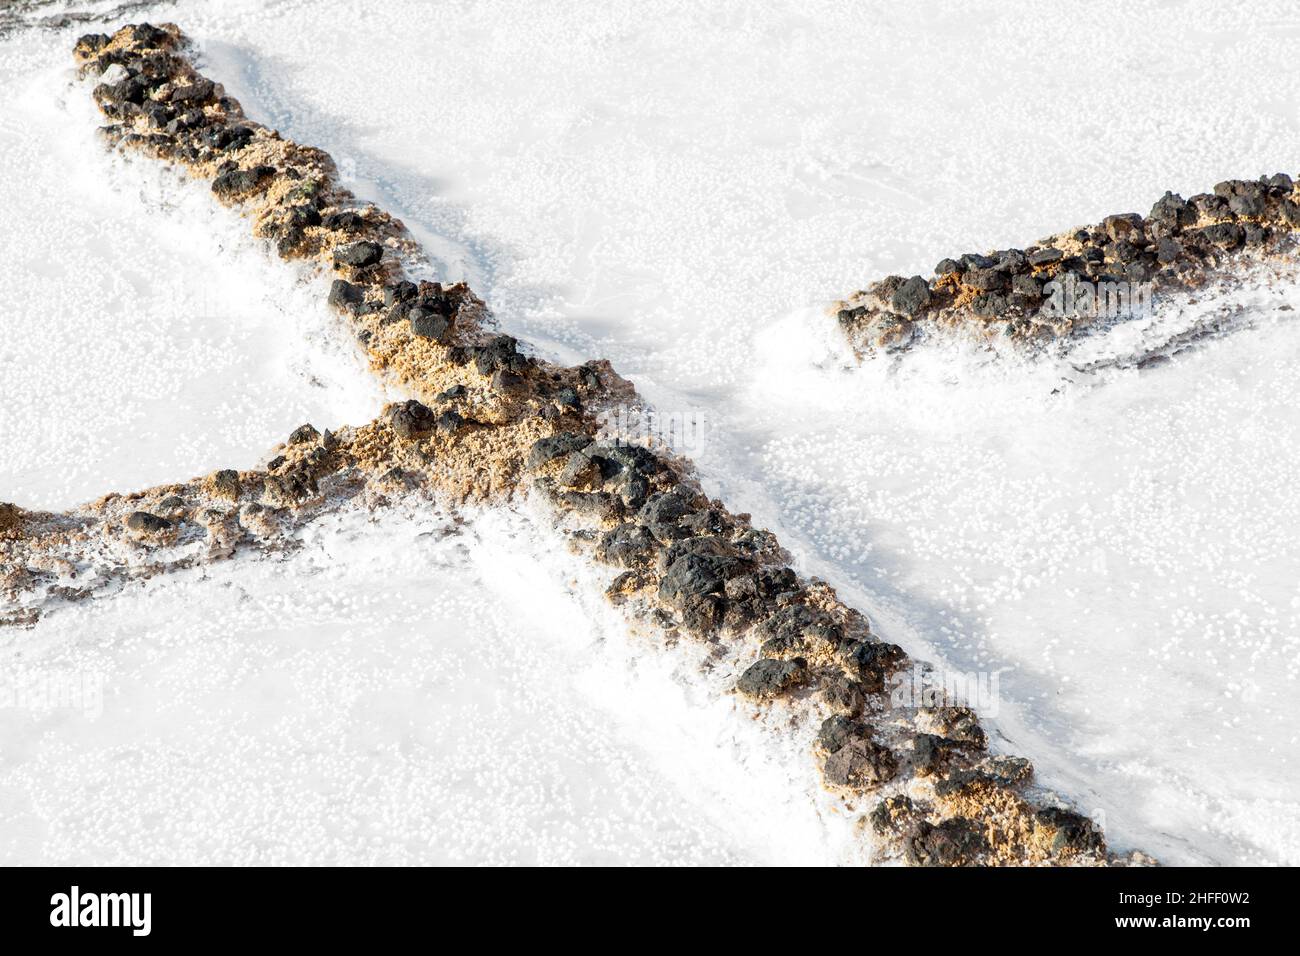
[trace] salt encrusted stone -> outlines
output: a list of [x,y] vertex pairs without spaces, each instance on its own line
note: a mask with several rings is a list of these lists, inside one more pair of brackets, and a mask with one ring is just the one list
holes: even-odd
[[1215,185],[1214,192],[1185,199],[1169,191],[1154,203],[1146,219],[1134,212],[1107,216],[1101,223],[1050,237],[1026,248],[967,254],[939,261],[934,278],[889,276],[836,304],[835,312],[846,337],[860,355],[907,348],[931,330],[946,329],[978,335],[1004,335],[1027,344],[1078,335],[1092,325],[1096,316],[1058,313],[1045,291],[1049,282],[1149,283],[1155,291],[1193,288],[1221,272],[1228,254],[1270,255],[1293,250],[1296,230],[1300,228],[1300,196],[1290,175],[1279,173],[1256,180],[1229,180]]

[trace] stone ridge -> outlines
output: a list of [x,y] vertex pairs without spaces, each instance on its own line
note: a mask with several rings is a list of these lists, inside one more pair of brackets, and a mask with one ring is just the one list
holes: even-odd
[[566,369],[524,354],[514,339],[494,332],[484,306],[468,288],[405,280],[400,260],[416,248],[400,222],[355,198],[338,184],[330,157],[251,122],[220,86],[195,72],[179,28],[142,24],[79,39],[75,53],[83,73],[102,77],[94,95],[109,121],[108,140],[174,162],[209,183],[220,201],[238,205],[284,259],[309,258],[335,273],[329,301],[346,317],[377,371],[394,376],[418,397],[389,406],[379,421],[333,434],[298,428],[265,470],[220,472],[187,483],[106,499],[62,516],[4,510],[3,582],[17,594],[63,560],[62,577],[79,572],[76,556],[107,547],[134,548],[146,567],[160,567],[188,546],[190,560],[220,560],[242,543],[278,547],[288,529],[337,501],[356,500],[377,508],[401,489],[430,491],[453,501],[492,501],[518,496],[543,502],[571,547],[610,573],[607,596],[644,629],[665,639],[702,642],[713,668],[732,668],[741,705],[799,727],[819,726],[811,752],[824,784],[859,821],[878,858],[923,865],[1146,863],[1143,855],[1110,856],[1098,826],[1035,785],[1028,760],[989,753],[987,736],[973,710],[948,702],[892,700],[891,685],[927,670],[896,646],[875,638],[864,615],[843,603],[826,583],[797,576],[776,537],[704,494],[688,461],[663,451],[601,438],[598,414],[616,402],[636,402],[635,391],[602,361]]
[[1052,281],[1069,290],[1091,282],[1094,288],[1128,291],[1135,284],[1145,284],[1152,293],[1200,287],[1223,270],[1229,260],[1245,256],[1264,258],[1291,252],[1300,222],[1300,192],[1289,175],[1280,173],[1257,180],[1229,180],[1216,185],[1213,192],[1185,198],[1168,191],[1155,203],[1145,219],[1134,212],[1109,216],[1100,223],[1051,236],[1023,249],[1007,249],[943,259],[936,265],[933,278],[889,276],[831,306],[840,326],[858,356],[903,349],[937,330],[952,330],[980,336],[1004,336],[1027,346],[1069,337],[1131,312],[1061,308],[1062,298],[1052,302]]

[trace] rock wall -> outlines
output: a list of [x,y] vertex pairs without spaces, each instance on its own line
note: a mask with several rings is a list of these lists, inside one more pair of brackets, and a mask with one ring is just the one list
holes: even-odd
[[[1157,294],[1197,288],[1224,272],[1229,263],[1244,258],[1259,259],[1291,254],[1300,224],[1300,190],[1288,175],[1280,173],[1254,181],[1234,180],[1218,183],[1213,192],[1185,198],[1169,192],[1155,202],[1146,218],[1132,212],[1108,216],[1101,223],[1057,234],[1025,248],[965,254],[938,262],[933,278],[889,276],[833,305],[839,325],[859,356],[903,349],[942,329],[982,337],[1003,337],[1027,346],[1075,336],[1103,324],[1135,316],[1150,303],[1137,301],[1143,293]],[[1111,302],[1079,308],[1070,292],[1079,288],[1110,295]]]

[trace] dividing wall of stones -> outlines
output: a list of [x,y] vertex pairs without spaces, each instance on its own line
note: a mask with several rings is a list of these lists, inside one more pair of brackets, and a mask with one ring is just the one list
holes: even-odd
[[[102,78],[93,95],[110,123],[102,130],[107,140],[178,164],[209,183],[221,202],[238,204],[283,258],[316,261],[336,274],[328,298],[349,323],[377,373],[399,380],[416,398],[389,406],[379,421],[333,434],[300,428],[265,470],[217,474],[164,489],[108,498],[69,516],[38,516],[12,509],[5,535],[38,548],[42,535],[117,535],[146,550],[154,538],[195,540],[194,561],[225,557],[241,541],[267,540],[333,500],[362,495],[377,503],[401,487],[426,487],[453,501],[490,501],[518,495],[541,496],[569,542],[609,571],[608,597],[651,630],[709,643],[746,664],[734,688],[756,708],[783,709],[792,719],[821,721],[813,753],[825,786],[842,795],[844,812],[856,814],[879,856],[924,865],[1012,863],[1085,864],[1144,861],[1109,857],[1097,827],[1036,786],[1027,760],[990,754],[977,716],[963,707],[891,707],[889,678],[918,666],[896,646],[875,639],[864,616],[842,603],[825,583],[800,579],[774,536],[704,494],[687,461],[655,450],[601,439],[596,416],[612,404],[637,401],[633,388],[601,360],[566,369],[524,354],[514,339],[494,332],[483,305],[466,286],[407,281],[401,262],[419,252],[401,223],[339,187],[330,157],[250,121],[220,86],[196,73],[178,28],[143,24],[78,40],[75,53],[84,73]],[[208,527],[234,527],[224,546],[212,539]]]
[[1023,344],[1041,343],[1077,334],[1108,318],[1080,310],[1044,309],[1051,282],[1117,289],[1148,282],[1152,293],[1195,289],[1222,272],[1230,260],[1262,258],[1293,252],[1295,230],[1300,229],[1300,191],[1289,175],[1280,173],[1255,180],[1228,180],[1187,200],[1169,191],[1155,202],[1146,218],[1133,212],[1106,217],[1101,223],[1052,236],[1026,248],[966,254],[938,262],[933,278],[889,276],[836,304],[837,319],[853,347],[863,353],[903,349],[931,330],[948,329],[985,336],[1002,336]]

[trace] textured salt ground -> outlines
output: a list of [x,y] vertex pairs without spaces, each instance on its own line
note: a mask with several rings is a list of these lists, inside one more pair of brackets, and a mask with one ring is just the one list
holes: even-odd
[[1019,750],[1034,754],[1041,776],[1103,814],[1112,842],[1135,842],[1171,862],[1294,862],[1300,858],[1300,738],[1296,733],[1300,629],[1297,463],[1300,330],[1283,306],[1300,301],[1295,286],[1251,297],[1257,326],[1154,369],[1111,374],[1104,386],[1071,386],[1055,363],[974,368],[952,377],[954,354],[921,355],[901,372],[825,373],[795,359],[776,333],[751,395],[753,407],[782,403],[790,414],[778,429],[755,418],[736,430],[736,444],[710,450],[742,458],[753,484],[726,490],[759,499],[812,560],[809,566],[849,584],[889,636],[922,653],[927,646],[957,671],[999,671],[1002,709],[993,723]]
[[[1106,7],[1108,72],[1088,76],[1090,121],[1040,105],[1079,94],[1080,79],[1058,62],[1091,28],[1074,18],[980,4],[934,16],[862,7],[687,9],[511,10],[487,4],[430,16],[448,39],[437,73],[402,71],[409,98],[400,117],[357,124],[369,92],[392,82],[392,66],[365,63],[366,33],[328,47],[350,82],[332,81],[308,52],[321,42],[305,30],[275,46],[222,36],[212,66],[239,68],[269,122],[351,158],[354,174],[409,222],[462,242],[447,271],[477,281],[507,326],[564,354],[609,355],[665,410],[704,414],[713,439],[696,453],[715,488],[801,545],[810,567],[856,587],[888,636],[958,668],[1004,669],[1002,731],[1085,807],[1103,812],[1113,836],[1187,863],[1297,859],[1294,777],[1294,499],[1281,476],[1294,471],[1295,421],[1283,411],[1295,382],[1267,357],[1297,334],[1285,328],[1180,367],[1108,378],[1099,392],[1052,397],[1067,370],[1049,365],[1003,382],[963,354],[928,356],[896,379],[837,380],[828,369],[791,360],[821,328],[802,308],[880,273],[929,269],[941,249],[1009,244],[1143,203],[1166,188],[1200,191],[1225,176],[1285,169],[1300,137],[1290,119],[1298,93],[1291,51],[1300,17],[1199,5]],[[394,54],[421,42],[399,8],[381,29]]]
[[200,573],[182,572],[104,601],[68,607],[32,632],[8,632],[0,642],[0,666],[27,687],[53,688],[64,678],[102,680],[102,705],[41,710],[0,708],[0,860],[8,864],[327,863],[689,863],[815,862],[835,854],[830,837],[848,822],[820,819],[800,753],[787,747],[779,760],[755,725],[739,745],[729,706],[687,705],[694,690],[658,652],[630,668],[626,634],[607,642],[599,624],[602,612],[575,601],[535,559],[539,530],[518,515],[492,514],[467,527],[425,506],[379,517],[350,510],[309,528],[294,555],[273,560],[247,555]]
[[[667,410],[704,411],[717,438],[699,453],[710,485],[772,525],[815,569],[854,589],[887,636],[957,667],[1007,667],[998,727],[1086,809],[1103,810],[1113,842],[1138,844],[1174,862],[1295,860],[1294,692],[1294,509],[1278,474],[1294,467],[1293,381],[1268,358],[1295,345],[1292,329],[1216,344],[1214,356],[1050,398],[1061,371],[1002,383],[963,356],[932,355],[887,380],[871,369],[843,380],[803,349],[821,330],[807,308],[887,271],[921,272],[952,247],[1004,246],[1147,202],[1166,187],[1197,192],[1224,177],[1288,169],[1297,148],[1293,51],[1300,15],[1288,7],[1230,10],[1209,4],[1094,5],[1078,17],[1000,3],[931,11],[870,6],[564,6],[391,4],[383,18],[355,22],[344,4],[234,4],[165,6],[207,48],[209,65],[257,117],[339,156],[352,185],[404,218],[455,276],[474,280],[507,326],[568,356],[609,355]],[[1097,22],[1105,21],[1108,71],[1061,71],[1062,51],[1095,50]],[[1042,105],[1085,97],[1093,120]],[[428,31],[439,32],[438,69],[429,69]],[[399,89],[400,110],[375,110]],[[778,374],[799,383],[782,398]]]
[[[475,862],[819,862],[860,860],[852,822],[834,814],[806,772],[807,741],[737,718],[726,690],[736,676],[719,674],[707,691],[678,677],[668,658],[599,664],[584,644],[581,671],[537,643],[539,629],[592,642],[591,610],[564,614],[565,581],[549,579],[530,589],[509,566],[543,566],[545,545],[533,540],[523,556],[479,543],[455,552],[462,565],[485,561],[491,584],[473,573],[427,579],[439,565],[399,546],[412,527],[399,521],[374,532],[378,561],[355,543],[288,563],[283,582],[246,559],[216,570],[217,585],[193,572],[101,602],[61,606],[33,632],[15,632],[5,648],[4,691],[52,674],[104,675],[108,699],[100,722],[63,712],[33,720],[22,705],[2,707],[6,862],[431,861],[455,858]],[[210,259],[236,256],[220,295],[257,292],[313,319],[319,303],[290,281],[259,289],[264,263],[198,189],[171,176],[152,177],[145,164],[104,161],[94,172],[116,188],[142,175],[136,205],[113,209],[149,246],[135,253],[158,274],[140,278],[140,305],[171,291],[160,279],[200,277],[198,263],[170,259],[157,234],[180,245],[191,228]],[[62,390],[58,407],[33,410],[33,424],[133,409],[132,382],[104,365],[93,348],[75,349],[76,323],[63,311],[41,317],[66,337],[21,358]],[[459,666],[460,700],[431,712],[409,696],[396,698],[398,729],[351,701],[367,687],[402,687],[414,642],[434,655],[432,666]],[[105,482],[137,465],[140,447],[108,434],[104,443],[120,460],[74,443],[44,442],[45,483],[32,495],[17,480],[5,486],[5,498],[43,504],[66,468],[84,468]],[[299,344],[263,325],[237,346],[248,381],[298,357]],[[431,731],[411,765],[393,766],[378,746],[352,747],[352,736],[369,730],[387,746],[404,746],[402,719]],[[208,426],[209,407],[183,403],[192,393],[174,395],[162,419],[176,429],[162,444]],[[338,655],[316,643],[300,655],[329,686],[322,690],[281,658],[311,640],[337,610]],[[73,97],[65,70],[52,69],[26,91],[56,109]],[[394,584],[418,606],[418,630],[387,605],[374,625],[367,615]],[[372,629],[403,643],[384,667],[367,668]],[[114,277],[123,261],[89,256],[75,264],[90,280]],[[176,352],[168,349],[154,363],[197,389],[201,363],[177,370]],[[52,197],[58,182],[30,149],[20,155]],[[349,353],[307,321],[290,334],[318,337],[328,358]],[[728,771],[718,749],[747,734],[755,740]],[[377,777],[389,788],[351,801],[331,796]],[[84,123],[87,154],[97,157],[92,118],[62,117]],[[430,604],[455,624],[439,630],[425,625]],[[188,466],[184,448],[172,448],[167,477]],[[6,408],[22,412],[27,393],[6,392]],[[198,312],[200,334],[227,317]],[[156,321],[158,336],[176,335],[166,311]],[[233,591],[250,597],[233,610],[223,597]],[[286,414],[273,395],[260,396],[273,414]],[[347,385],[332,380],[325,389],[336,401]],[[505,697],[509,704],[483,713],[482,702]],[[77,374],[100,388],[68,389]],[[321,422],[362,419],[333,410]],[[498,606],[511,612],[507,621],[480,611]],[[604,582],[590,581],[585,592],[598,597]],[[273,379],[253,391],[285,387]],[[647,671],[661,680],[629,679]],[[144,664],[131,652],[145,645]],[[65,59],[65,43],[49,54]]]
[[368,421],[379,411],[384,394],[316,291],[267,256],[238,218],[173,173],[107,155],[93,133],[101,121],[82,87],[71,87],[66,42],[19,34],[0,41],[0,142],[7,168],[0,176],[0,207],[6,211],[0,246],[0,312],[5,326],[0,361],[4,413],[0,417],[0,498],[33,507],[65,508],[113,490],[124,492],[225,467],[247,467],[297,425]]

